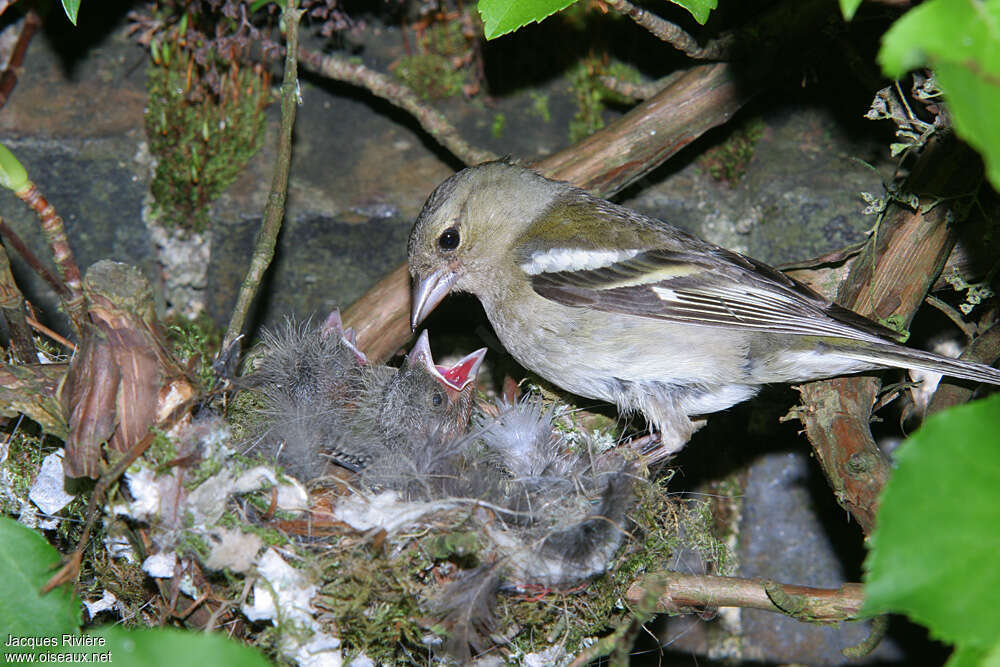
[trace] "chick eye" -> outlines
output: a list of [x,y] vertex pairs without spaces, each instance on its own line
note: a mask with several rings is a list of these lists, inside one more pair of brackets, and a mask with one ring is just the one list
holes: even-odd
[[454,226],[443,231],[438,240],[438,244],[441,249],[447,251],[451,251],[458,247],[460,240],[460,236],[458,230]]
[[432,396],[431,400],[433,407],[439,407],[443,403],[444,397],[439,393],[435,392]]

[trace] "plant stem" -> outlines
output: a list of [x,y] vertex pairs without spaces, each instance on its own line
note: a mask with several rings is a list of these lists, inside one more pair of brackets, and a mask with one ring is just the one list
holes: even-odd
[[284,75],[281,91],[281,118],[276,165],[261,227],[257,235],[249,269],[243,282],[221,347],[222,352],[228,350],[242,334],[250,308],[259,289],[264,273],[272,260],[284,213],[291,161],[292,139],[298,96],[297,61],[298,26],[302,11],[298,9],[298,0],[287,0],[282,16],[286,31],[286,47]]

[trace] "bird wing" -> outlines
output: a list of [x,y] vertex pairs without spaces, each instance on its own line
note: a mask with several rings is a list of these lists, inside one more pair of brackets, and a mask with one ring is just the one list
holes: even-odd
[[827,301],[811,289],[768,265],[713,245],[709,254],[660,249],[635,252],[608,253],[580,251],[578,268],[546,270],[566,266],[571,262],[546,262],[535,259],[527,271],[534,291],[541,296],[566,305],[694,324],[757,330],[773,333],[842,337],[880,342],[899,338],[898,334],[859,315]]

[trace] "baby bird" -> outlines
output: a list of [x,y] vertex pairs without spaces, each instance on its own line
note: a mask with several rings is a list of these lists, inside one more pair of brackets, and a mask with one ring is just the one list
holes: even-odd
[[[264,332],[263,357],[251,377],[265,400],[264,427],[254,446],[279,463],[292,475],[307,482],[321,475],[329,461],[356,472],[373,465],[380,466],[391,457],[407,456],[428,465],[440,456],[432,444],[450,442],[466,431],[471,412],[473,383],[486,352],[485,348],[468,355],[452,366],[434,366],[426,332],[421,335],[401,369],[369,364],[354,344],[352,330],[344,330],[337,310],[316,330],[288,323],[276,332]],[[398,468],[406,466],[398,460],[393,463]]]
[[798,382],[885,367],[920,368],[978,382],[1000,384],[1000,371],[984,365],[950,359],[897,344],[894,332],[828,301],[804,285],[765,264],[697,238],[669,224],[595,197],[567,183],[554,181],[510,162],[498,161],[467,168],[446,180],[430,195],[411,232],[408,245],[409,266],[413,281],[411,323],[415,328],[450,291],[470,292],[478,297],[502,344],[522,365],[573,394],[614,402],[623,412],[642,412],[657,429],[668,452],[682,448],[695,428],[690,417],[720,411],[751,397],[767,382]]
[[316,329],[287,320],[277,331],[265,331],[262,336],[263,353],[256,367],[247,379],[250,386],[256,388],[264,398],[263,421],[259,433],[246,451],[256,450],[280,464],[294,477],[307,481],[320,475],[330,459],[350,469],[356,469],[362,463],[349,452],[337,452],[336,447],[349,423],[348,398],[358,392],[366,359],[354,344],[352,330],[344,330],[339,311],[335,309],[321,326]]

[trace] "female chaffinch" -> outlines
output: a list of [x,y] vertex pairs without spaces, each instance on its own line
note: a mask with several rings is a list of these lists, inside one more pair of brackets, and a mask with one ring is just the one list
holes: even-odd
[[407,249],[412,283],[411,323],[415,328],[451,290],[477,295],[503,346],[525,367],[576,395],[614,402],[624,412],[642,412],[657,429],[668,452],[682,448],[695,428],[690,417],[723,410],[756,394],[763,383],[798,382],[885,367],[920,368],[970,380],[1000,384],[1000,371],[983,365],[951,359],[896,344],[894,332],[830,302],[802,284],[763,263],[704,241],[672,226],[502,160],[467,168],[446,180],[430,195],[411,232]]

